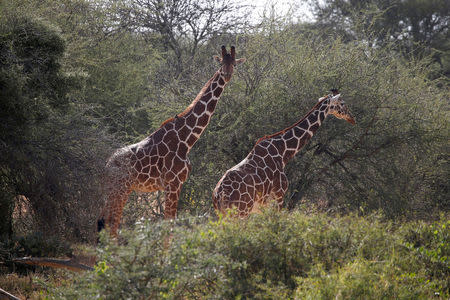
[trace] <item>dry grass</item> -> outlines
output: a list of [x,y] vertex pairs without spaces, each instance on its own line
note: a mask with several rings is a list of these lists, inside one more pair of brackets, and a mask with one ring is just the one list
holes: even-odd
[[0,275],[0,287],[11,294],[21,299],[45,299],[44,296],[46,293],[41,283],[37,283],[43,280],[43,278],[40,278],[41,274],[31,274],[23,276],[14,273],[10,274]]

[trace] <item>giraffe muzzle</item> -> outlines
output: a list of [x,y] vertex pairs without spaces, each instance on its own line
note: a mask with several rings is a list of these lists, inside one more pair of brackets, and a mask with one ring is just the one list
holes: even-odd
[[225,82],[229,82],[231,80],[232,74],[230,73],[224,73],[223,76],[224,74],[224,78]]
[[346,122],[347,121],[353,125],[357,124],[356,123],[356,122],[353,116],[350,116],[346,118]]

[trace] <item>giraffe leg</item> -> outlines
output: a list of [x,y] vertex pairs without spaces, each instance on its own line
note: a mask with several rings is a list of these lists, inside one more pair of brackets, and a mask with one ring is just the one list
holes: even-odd
[[110,195],[108,199],[106,219],[106,225],[109,227],[111,236],[117,236],[117,232],[120,224],[123,208],[126,202],[131,191],[130,189],[124,189]]
[[274,182],[274,186],[278,188],[277,190],[272,193],[272,199],[274,200],[278,210],[282,210],[281,209],[283,205],[283,199],[286,192],[288,188],[288,181],[287,177],[284,173],[280,173],[276,178]]
[[170,182],[172,183],[167,184],[164,189],[165,193],[164,214],[165,219],[171,219],[176,218],[178,204],[179,196],[182,187],[182,183],[180,182]]
[[279,194],[274,194],[273,198],[272,199],[274,200],[272,200],[276,207],[278,211],[280,211],[283,205],[283,201],[284,193],[277,193]]
[[[182,182],[178,183],[171,183],[166,185],[164,189],[165,193],[164,212],[164,219],[172,219],[176,218],[177,212],[178,202],[179,196],[182,186]],[[171,232],[169,235],[164,238],[163,244],[165,249],[169,249],[173,235]]]

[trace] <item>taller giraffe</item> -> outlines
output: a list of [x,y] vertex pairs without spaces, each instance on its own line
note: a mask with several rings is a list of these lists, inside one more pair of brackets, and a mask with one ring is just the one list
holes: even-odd
[[112,235],[116,235],[120,222],[123,208],[131,191],[150,192],[161,190],[165,192],[164,214],[165,218],[176,218],[179,194],[183,184],[186,180],[191,169],[191,165],[188,158],[188,153],[204,131],[208,124],[226,84],[230,81],[235,66],[244,62],[245,58],[235,59],[235,49],[233,45],[229,54],[223,45],[221,57],[214,57],[221,65],[219,69],[203,87],[193,102],[181,113],[163,122],[160,128],[140,142],[117,150],[109,159],[106,166],[109,180],[109,188],[106,206],[98,223],[100,230],[105,224],[109,227]]
[[311,138],[325,119],[330,114],[354,124],[355,120],[341,98],[337,90],[332,90],[333,93],[319,99],[319,101],[306,116],[291,126],[270,136],[266,136],[258,140],[254,147],[244,160],[226,172],[215,187],[213,194],[213,200],[214,208],[221,213],[225,213],[227,209],[236,208],[238,216],[244,217],[254,210],[257,210],[259,206],[267,204],[269,200],[275,200],[280,209],[283,202],[283,197],[288,187],[288,180],[283,169],[289,160],[294,157]]

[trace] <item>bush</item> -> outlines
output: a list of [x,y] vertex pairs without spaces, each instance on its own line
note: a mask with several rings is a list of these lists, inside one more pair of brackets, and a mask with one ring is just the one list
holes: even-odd
[[112,152],[110,139],[99,119],[90,116],[93,109],[77,97],[77,91],[83,88],[85,80],[79,74],[66,72],[62,65],[66,43],[59,30],[44,21],[14,7],[18,3],[2,2],[0,6],[0,91],[2,95],[0,105],[0,236],[13,236],[13,215],[14,207],[19,198],[24,197],[29,203],[28,212],[33,222],[34,229],[64,238],[79,241],[87,241],[93,238],[95,230],[95,223],[102,204],[102,173],[107,156]]
[[[437,250],[436,245],[449,245],[448,234],[437,234],[435,238],[425,238],[428,230],[419,230],[421,244],[413,244],[411,240],[413,223],[397,226],[381,220],[377,214],[365,218],[354,216],[327,216],[322,214],[307,216],[299,212],[290,213],[267,210],[261,214],[252,216],[246,220],[188,218],[154,223],[146,221],[137,223],[135,230],[120,233],[124,239],[120,245],[108,240],[106,235],[102,235],[102,244],[98,251],[98,261],[94,271],[75,277],[72,283],[52,291],[52,296],[57,299],[78,298],[89,299],[99,297],[107,299],[137,298],[184,298],[188,299],[207,298],[227,299],[236,298],[320,298],[327,299],[332,297],[377,299],[381,297],[396,298],[421,298],[439,295],[444,298],[449,295],[448,270],[423,258],[420,247],[442,253],[438,260],[447,262],[448,248]],[[431,226],[447,229],[449,224],[445,221],[440,221]]]
[[386,261],[381,261],[357,260],[353,262],[349,262],[343,266],[331,272],[325,272],[321,265],[316,265],[314,269],[309,272],[307,277],[298,277],[298,286],[295,293],[295,299],[423,299],[441,295],[438,291],[442,289],[438,284],[429,281],[426,275],[421,272],[417,275],[415,272],[407,273],[403,273],[397,269],[397,265],[395,261],[401,259],[398,257],[393,257]]

